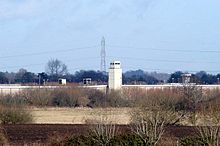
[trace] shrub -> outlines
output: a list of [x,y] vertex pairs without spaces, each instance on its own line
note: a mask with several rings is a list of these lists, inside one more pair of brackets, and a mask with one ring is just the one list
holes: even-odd
[[207,146],[209,145],[200,138],[194,137],[190,137],[192,138],[184,138],[180,140],[180,142],[181,146]]
[[144,143],[139,136],[132,134],[128,134],[126,135],[120,135],[116,136],[111,140],[110,145],[125,146],[139,146],[144,145]]
[[88,105],[90,101],[87,96],[81,96],[83,97],[78,97],[76,101],[76,106],[82,107],[80,106],[84,107],[88,106]]
[[66,137],[64,136],[56,135],[52,135],[54,136],[50,136],[47,141],[47,146],[63,146],[67,144],[65,144],[66,142]]
[[[92,138],[94,136],[87,136],[79,135],[81,136],[74,135],[76,136],[71,136],[67,137],[64,139],[57,138],[55,139],[50,139],[49,145],[53,146],[55,145],[59,146],[63,145],[74,146],[93,146],[100,145],[100,146],[103,144],[97,143],[97,141]],[[105,144],[105,146],[140,146],[144,145],[143,141],[136,135],[132,134],[124,134],[120,135],[117,135],[112,138],[111,139],[108,144]]]
[[73,95],[69,94],[66,90],[57,90],[53,92],[52,93],[52,105],[55,106],[65,107],[66,106],[71,107],[75,107],[77,103],[77,97],[76,99]]
[[72,136],[65,140],[65,145],[72,146],[90,146],[95,145],[95,142],[90,138],[86,136],[81,136],[83,135],[79,136]]
[[90,133],[90,137],[96,144],[101,146],[105,146],[109,145],[111,141],[115,136],[118,132],[118,129],[115,124],[107,124],[106,118],[105,120],[104,120],[97,124],[93,127],[92,128]]
[[91,138],[88,137],[83,135],[69,135],[65,134],[61,136],[58,134],[59,135],[54,135],[49,137],[47,141],[47,145],[50,146],[91,146],[95,145]]
[[2,124],[21,124],[28,123],[32,122],[33,119],[31,113],[26,110],[21,107],[1,107],[0,112],[0,120]]
[[1,146],[8,145],[9,145],[7,138],[5,135],[5,132],[3,128],[1,126],[0,131],[0,144]]
[[104,93],[98,90],[90,90],[86,92],[88,93],[87,94],[90,101],[88,105],[91,107],[104,107],[104,106],[106,103],[106,98]]
[[13,95],[5,95],[0,98],[0,104],[3,105],[11,106],[12,105],[23,105],[27,104],[27,100],[24,96],[17,94]]
[[8,141],[4,134],[0,133],[0,144],[1,146],[8,145],[9,145],[8,142]]
[[149,90],[138,88],[130,88],[128,89],[123,89],[123,99],[125,99],[129,102],[129,106],[139,107],[154,106],[160,106],[161,108],[165,108],[174,109],[175,105],[181,98],[181,96],[179,92],[175,89],[162,89],[164,90],[158,89],[149,89]]
[[27,104],[37,106],[49,106],[49,105],[51,102],[51,94],[53,91],[53,90],[37,89],[36,90],[32,90],[24,91],[27,101]]
[[220,90],[204,90],[201,95],[200,89],[198,89],[193,86],[188,86],[184,88],[168,89],[149,89],[149,90],[138,88],[125,88],[119,92],[113,91],[107,94],[99,90],[81,88],[68,86],[68,87],[45,89],[47,88],[25,89],[17,94],[9,95],[0,95],[0,104],[5,105],[22,105],[45,106],[49,106],[72,107],[80,106],[101,107],[128,107],[159,106],[165,108],[173,109],[176,111],[191,112],[200,111],[203,109],[209,108],[209,104],[210,105],[217,110],[220,110],[220,102],[219,98],[220,94]]
[[130,105],[130,101],[128,99],[124,98],[122,93],[118,91],[111,91],[110,93],[106,95],[106,102],[107,102],[106,106],[113,107],[129,107]]

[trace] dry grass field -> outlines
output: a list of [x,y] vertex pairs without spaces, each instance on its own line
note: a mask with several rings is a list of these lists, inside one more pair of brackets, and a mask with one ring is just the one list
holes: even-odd
[[[64,108],[58,107],[51,107],[39,108],[33,107],[35,108],[29,108],[33,117],[33,123],[36,124],[96,124],[97,122],[117,124],[123,125],[130,124],[131,120],[131,118],[132,108],[70,108],[62,107]],[[179,120],[179,124],[186,126],[192,126],[192,125],[189,118],[186,117],[180,121]],[[196,124],[200,126],[203,122],[205,120],[201,117],[197,119]]]
[[104,108],[106,109],[100,108],[51,108],[30,108],[31,112],[34,118],[34,123],[41,124],[83,124],[96,122],[105,120],[105,121],[114,123],[119,124],[129,124],[130,120],[130,113],[131,109],[129,108]]

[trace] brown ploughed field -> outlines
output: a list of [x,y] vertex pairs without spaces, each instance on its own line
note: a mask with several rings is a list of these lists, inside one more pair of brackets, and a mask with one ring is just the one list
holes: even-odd
[[[17,125],[5,125],[2,127],[10,143],[14,145],[22,145],[27,144],[25,145],[36,143],[46,143],[48,139],[52,137],[53,136],[64,136],[68,134],[79,135],[87,135],[91,127],[91,125],[69,124],[19,124]],[[186,126],[168,126],[166,132],[163,137],[167,137],[182,138],[187,136],[193,136],[194,135],[196,131],[194,127]],[[120,133],[127,133],[131,132],[130,130],[130,126],[128,125],[118,125],[118,126]]]

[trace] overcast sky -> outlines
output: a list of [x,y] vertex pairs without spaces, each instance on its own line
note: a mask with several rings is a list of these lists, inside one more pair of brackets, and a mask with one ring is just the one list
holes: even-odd
[[100,70],[100,61],[101,39],[103,35],[106,40],[106,54],[107,68],[110,61],[115,60],[120,60],[124,70],[142,69],[147,71],[168,72],[172,72],[177,70],[188,71],[195,71],[204,70],[213,73],[220,72],[220,0],[0,0],[0,71],[16,71],[20,68],[24,68],[35,73],[45,71],[45,65],[49,59],[56,58],[67,64],[70,74],[81,69],[89,70],[87,69]]

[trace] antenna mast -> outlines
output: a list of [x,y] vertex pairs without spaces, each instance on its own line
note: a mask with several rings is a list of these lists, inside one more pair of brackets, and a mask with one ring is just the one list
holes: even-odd
[[105,45],[105,39],[106,38],[102,37],[101,44],[101,58],[100,71],[102,72],[106,72],[106,59],[105,61],[106,56]]

